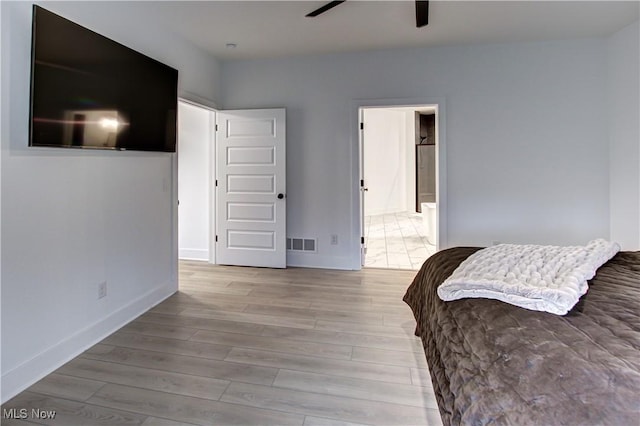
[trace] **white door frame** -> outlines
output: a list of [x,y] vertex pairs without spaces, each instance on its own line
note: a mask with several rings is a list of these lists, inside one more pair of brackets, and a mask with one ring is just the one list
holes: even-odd
[[360,127],[361,109],[366,108],[418,107],[426,105],[436,105],[436,160],[436,222],[437,226],[436,233],[436,250],[440,250],[448,247],[447,217],[446,146],[446,105],[445,98],[439,97],[427,97],[425,98],[376,99],[362,99],[353,101],[351,110],[352,136],[351,146],[352,150],[352,169],[351,192],[352,207],[351,215],[352,243],[350,248],[352,269],[359,271],[362,267],[361,262],[362,258],[361,243],[363,225],[362,220],[362,210],[360,182],[362,178],[362,168],[361,164],[362,152],[362,133]]

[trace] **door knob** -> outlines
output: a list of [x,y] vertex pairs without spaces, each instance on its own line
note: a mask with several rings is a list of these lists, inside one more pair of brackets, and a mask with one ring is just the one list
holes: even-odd
[[284,198],[284,194],[280,193],[277,195],[278,200],[279,199],[283,199]]

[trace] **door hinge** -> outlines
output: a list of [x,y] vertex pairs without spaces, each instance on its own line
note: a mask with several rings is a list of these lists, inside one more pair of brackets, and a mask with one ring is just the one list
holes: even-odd
[[215,126],[215,131],[218,131],[219,128],[217,123]]
[[364,179],[360,180],[360,186],[363,187],[364,187],[364,180],[362,180]]
[[365,238],[363,237],[361,237],[361,244],[364,244],[365,242]]
[[360,129],[363,130],[364,128],[364,124],[362,121],[360,124]]
[[215,242],[218,242],[218,237],[216,234],[215,238]]
[[216,188],[218,185],[218,181],[216,178],[215,183]]

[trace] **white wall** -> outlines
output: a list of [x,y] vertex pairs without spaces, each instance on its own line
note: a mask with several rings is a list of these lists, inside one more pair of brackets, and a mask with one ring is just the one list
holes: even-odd
[[363,133],[364,139],[364,169],[365,185],[368,189],[365,199],[364,215],[386,214],[400,212],[415,212],[415,190],[416,186],[415,163],[415,110],[407,108],[363,108],[363,116],[365,124]]
[[203,260],[208,261],[212,257],[210,251],[210,236],[211,202],[213,195],[210,191],[211,176],[215,176],[211,159],[213,148],[213,131],[212,127],[215,123],[214,112],[183,102],[179,102],[178,115],[178,197],[179,201],[178,216],[178,237],[179,257],[183,259]]
[[368,189],[365,195],[365,215],[372,215],[387,214],[406,211],[407,197],[406,171],[407,167],[406,143],[407,139],[406,124],[406,113],[382,108],[368,108],[363,110],[364,128],[363,132],[364,144],[363,148],[365,185]]
[[[446,145],[448,245],[490,245],[492,241],[565,244],[584,243],[595,237],[609,237],[609,177],[606,106],[597,101],[606,99],[606,40],[600,39],[400,50],[263,60],[227,62],[222,65],[223,94],[222,105],[226,108],[286,106],[288,113],[288,233],[319,237],[318,253],[289,256],[290,265],[358,268],[359,205],[355,170],[358,166],[356,133],[357,119],[353,104],[368,99],[406,99],[409,106],[414,98],[446,98]],[[339,246],[326,244],[332,233],[339,234]]]
[[639,103],[640,83],[640,24],[636,22],[611,36],[608,45],[608,108],[610,155],[610,198],[611,238],[620,243],[624,250],[640,250],[640,111]]
[[[175,155],[162,153],[121,152],[28,148],[28,136],[31,24],[31,4],[27,2],[1,2],[1,88],[2,92],[1,189],[2,299],[1,303],[2,401],[7,399],[177,290],[177,176]],[[81,2],[55,3],[46,2],[45,7],[179,69],[180,73],[180,92],[207,98],[216,97],[218,65],[215,60],[159,28],[137,22],[108,3]],[[108,297],[97,300],[97,286],[102,280],[108,283]]]

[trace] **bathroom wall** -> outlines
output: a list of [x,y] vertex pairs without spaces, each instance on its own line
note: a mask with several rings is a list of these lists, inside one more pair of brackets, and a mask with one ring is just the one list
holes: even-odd
[[419,145],[415,147],[416,151],[416,163],[417,183],[418,203],[436,203],[436,145]]
[[407,164],[407,135],[404,112],[378,108],[365,108],[364,113],[364,129],[363,133],[364,141],[364,174],[365,186],[369,189],[365,196],[365,215],[371,215],[386,214],[405,211],[407,203],[406,178],[406,168],[412,166]]
[[417,195],[419,205],[421,203],[436,203],[436,149],[435,114],[426,114],[418,113],[416,116],[416,131],[418,134],[416,150]]

